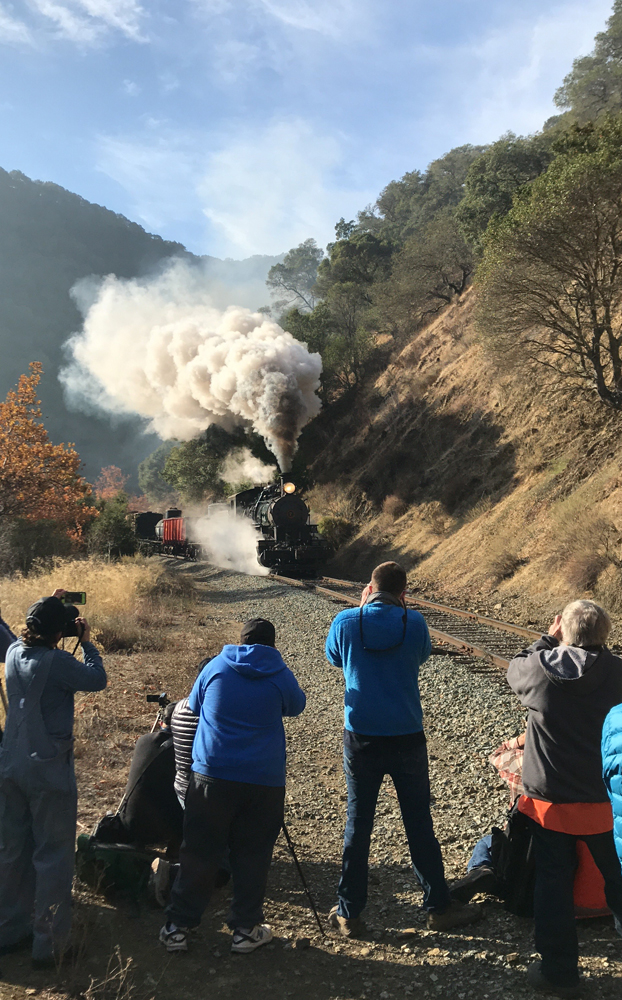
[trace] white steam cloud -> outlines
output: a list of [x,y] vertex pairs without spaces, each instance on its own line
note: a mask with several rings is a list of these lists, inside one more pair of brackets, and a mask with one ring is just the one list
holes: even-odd
[[253,455],[248,448],[242,448],[231,453],[227,458],[221,470],[221,476],[226,482],[234,484],[249,481],[254,484],[263,484],[272,480],[274,472],[274,466],[267,465]]
[[198,518],[193,527],[194,540],[202,544],[209,562],[219,567],[251,575],[269,575],[269,570],[258,563],[256,553],[257,533],[251,521],[247,518],[236,516],[232,511],[221,509],[207,516]]
[[122,280],[114,276],[80,283],[72,292],[84,316],[83,329],[68,342],[73,361],[60,375],[72,402],[79,406],[97,406],[112,413],[135,413],[149,420],[149,428],[165,439],[192,440],[211,424],[252,426],[263,438],[285,472],[289,469],[301,430],[321,409],[318,395],[321,358],[263,314],[232,305],[222,311],[214,307],[205,284],[187,262],[176,260],[157,276],[145,279]]

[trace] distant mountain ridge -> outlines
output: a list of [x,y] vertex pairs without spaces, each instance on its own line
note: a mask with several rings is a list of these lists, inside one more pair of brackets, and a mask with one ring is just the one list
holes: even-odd
[[62,348],[68,337],[81,326],[81,316],[68,293],[76,281],[87,276],[113,274],[126,279],[146,275],[168,258],[181,257],[206,269],[217,305],[238,304],[256,308],[267,300],[265,280],[269,268],[281,257],[257,256],[239,261],[197,256],[189,252],[182,244],[164,240],[119,214],[95,204],[51,182],[33,181],[17,170],[8,172],[0,168],[0,398],[26,370],[30,361],[42,361],[45,373],[41,389],[45,424],[54,442],[73,441],[84,462],[87,478],[94,479],[103,465],[115,464],[134,474],[137,463],[156,447],[159,439],[142,433],[142,425],[136,420],[119,420],[112,426],[107,418],[70,412],[66,407],[57,374],[66,359]]

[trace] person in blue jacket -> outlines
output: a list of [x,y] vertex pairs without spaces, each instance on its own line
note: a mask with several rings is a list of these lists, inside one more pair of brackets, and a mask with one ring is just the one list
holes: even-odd
[[[0,751],[0,955],[31,945],[34,968],[52,968],[63,959],[70,937],[77,806],[77,793],[73,754],[74,694],[79,691],[102,691],[107,685],[107,676],[98,650],[90,641],[89,624],[59,599],[66,592],[58,589],[53,596],[41,599],[29,608],[22,636],[7,648],[5,673],[9,708]],[[56,647],[61,638],[75,623],[79,629],[84,663],[70,653]]]
[[264,924],[263,903],[273,848],[283,823],[286,770],[286,749],[283,716],[297,716],[305,709],[306,697],[275,647],[275,626],[265,619],[253,619],[243,626],[240,645],[228,645],[201,670],[188,699],[189,708],[199,719],[193,746],[192,772],[185,797],[184,836],[180,851],[180,865],[166,912],[167,921],[160,931],[160,940],[169,952],[187,951],[188,929],[198,926],[212,893],[228,847],[233,883],[233,898],[227,923],[233,932],[231,950],[236,953],[248,953],[272,940],[270,925]]
[[[606,718],[603,726],[601,747],[603,764],[603,777],[612,805],[614,821],[614,839],[616,850],[622,867],[622,704],[618,704],[611,709]],[[622,936],[622,924],[616,917],[616,930]]]
[[361,914],[366,904],[370,842],[378,794],[385,775],[391,776],[397,794],[414,869],[422,887],[429,929],[444,930],[474,922],[482,914],[478,906],[451,899],[445,878],[441,850],[434,833],[430,807],[430,791],[427,750],[418,682],[419,668],[431,654],[431,641],[423,615],[405,606],[406,572],[397,562],[384,562],[374,569],[370,583],[363,592],[360,607],[341,611],[333,621],[326,642],[326,658],[334,666],[343,670],[345,682],[344,767],[348,796],[341,877],[338,888],[338,902],[329,915],[330,924],[345,937],[360,937],[366,930]]

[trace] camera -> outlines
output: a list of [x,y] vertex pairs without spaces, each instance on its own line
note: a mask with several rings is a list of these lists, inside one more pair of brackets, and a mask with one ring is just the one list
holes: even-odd
[[66,622],[62,632],[63,638],[74,637],[81,639],[84,632],[84,627],[76,622],[76,620],[80,615],[78,609],[72,605],[65,605],[66,617]]
[[162,692],[159,694],[146,695],[146,701],[153,703],[158,703],[161,709],[165,708],[170,702],[166,692]]

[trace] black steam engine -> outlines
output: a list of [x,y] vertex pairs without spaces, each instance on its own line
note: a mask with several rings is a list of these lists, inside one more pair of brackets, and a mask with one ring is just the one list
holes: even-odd
[[310,523],[310,510],[303,498],[297,493],[295,485],[281,480],[280,484],[253,487],[229,498],[230,506],[235,513],[251,519],[258,533],[257,556],[259,563],[273,572],[284,575],[312,577],[317,575],[322,565],[331,555],[330,547],[318,532],[317,526]]

